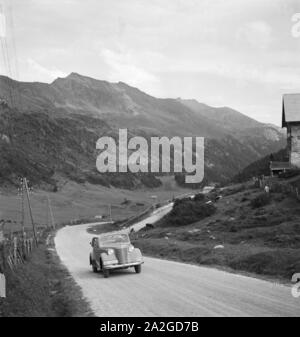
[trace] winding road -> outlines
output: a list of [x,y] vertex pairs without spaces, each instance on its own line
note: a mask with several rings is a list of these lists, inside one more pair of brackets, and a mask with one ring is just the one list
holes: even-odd
[[[86,230],[91,224],[75,226],[68,226],[59,230],[55,238],[55,245],[61,260],[82,290],[84,296],[90,304],[92,309],[97,316],[101,317],[118,316],[205,316],[300,316],[300,298],[292,298],[290,287],[240,275],[209,268],[146,257],[145,256],[142,274],[135,274],[133,269],[112,272],[108,279],[104,279],[101,273],[94,274],[89,265],[89,258],[91,235]],[[166,206],[135,226],[136,230],[142,227],[147,223],[154,222],[171,209]]]

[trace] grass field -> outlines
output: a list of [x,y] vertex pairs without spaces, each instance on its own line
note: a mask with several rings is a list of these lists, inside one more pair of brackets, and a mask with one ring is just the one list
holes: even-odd
[[[87,219],[95,221],[95,216],[100,215],[108,216],[109,212],[109,205],[111,205],[112,215],[113,220],[118,220],[127,218],[140,212],[148,207],[154,202],[152,196],[157,196],[155,202],[158,203],[170,199],[174,196],[181,195],[190,192],[191,190],[181,188],[176,185],[172,177],[162,177],[162,187],[151,189],[146,189],[128,190],[102,187],[98,185],[84,184],[77,184],[73,182],[66,183],[62,189],[55,193],[36,190],[31,194],[31,202],[33,211],[34,221],[40,225],[44,225],[50,222],[50,217],[48,217],[47,194],[51,201],[54,217],[56,223],[62,223],[80,219],[84,220]],[[20,228],[21,214],[21,200],[16,191],[9,191],[0,190],[0,219],[17,221],[6,226],[6,230],[14,230]],[[25,225],[30,228],[31,225],[28,209],[26,210]]]

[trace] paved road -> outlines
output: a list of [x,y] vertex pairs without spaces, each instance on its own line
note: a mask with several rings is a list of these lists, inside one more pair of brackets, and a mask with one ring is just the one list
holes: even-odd
[[[256,279],[208,268],[151,258],[145,258],[142,274],[135,274],[133,270],[114,271],[108,279],[104,279],[101,273],[93,274],[89,265],[89,256],[91,235],[86,232],[87,224],[79,226],[68,226],[58,231],[55,241],[57,251],[62,261],[67,267],[77,283],[82,289],[84,297],[88,300],[94,313],[98,316],[216,316],[300,316],[300,298],[296,299],[292,297],[290,287],[280,285]],[[151,218],[152,221],[162,215],[158,213]],[[148,218],[144,223],[150,222]]]

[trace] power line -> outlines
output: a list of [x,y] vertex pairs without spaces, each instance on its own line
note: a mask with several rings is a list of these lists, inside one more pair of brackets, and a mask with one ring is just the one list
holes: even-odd
[[[8,19],[7,20],[9,27],[8,31],[10,34],[11,45],[11,49],[13,64],[13,68],[14,74],[12,73],[11,75],[14,79],[19,80],[19,73],[17,55],[17,50],[15,40],[14,18],[13,13],[13,0],[10,0],[9,3],[8,7],[7,14]],[[21,98],[20,91],[16,87],[14,91],[16,94],[16,100],[19,102],[16,102],[16,107],[21,107]]]

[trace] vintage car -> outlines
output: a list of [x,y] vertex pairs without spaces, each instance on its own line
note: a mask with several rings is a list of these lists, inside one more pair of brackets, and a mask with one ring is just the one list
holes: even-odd
[[132,245],[129,238],[128,234],[118,233],[110,233],[108,234],[102,234],[98,236],[93,238],[91,242],[92,250],[89,257],[90,263],[94,272],[102,271],[105,278],[109,277],[110,271],[114,269],[123,269],[127,268],[134,267],[136,273],[141,273],[141,266],[143,263],[143,258],[140,250]]

